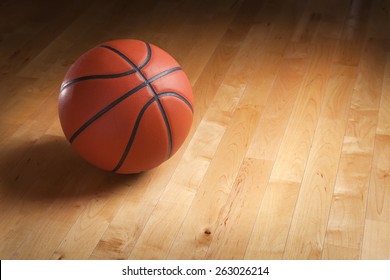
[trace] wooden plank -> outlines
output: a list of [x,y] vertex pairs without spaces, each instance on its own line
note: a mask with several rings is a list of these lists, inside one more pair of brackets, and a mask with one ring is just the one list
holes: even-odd
[[[74,61],[86,50],[93,47],[99,43],[99,35],[92,31],[98,23],[103,24],[110,30],[120,17],[120,6],[117,1],[103,2],[105,1],[98,1],[92,5],[81,5],[76,9],[69,4],[66,6],[66,10],[59,14],[59,20],[72,12],[72,18],[68,16],[66,24],[64,28],[59,30],[59,34],[41,48],[39,53],[35,56],[23,67],[18,72],[18,76],[39,78],[51,73],[53,69],[47,65],[56,64],[58,60],[65,61],[69,63],[57,64],[62,71],[58,81],[65,76],[65,72],[70,65],[69,62]],[[109,14],[115,14],[116,18],[111,18]],[[59,89],[61,83],[60,81],[56,89]],[[76,16],[81,12],[84,16]],[[85,24],[88,19],[89,24]],[[76,44],[74,40],[78,40]]]
[[[244,258],[263,258],[282,259],[292,216],[294,212],[296,200],[292,201],[298,197],[298,192],[309,151],[319,115],[321,102],[325,91],[324,84],[330,68],[330,62],[334,48],[334,44],[333,40],[319,43],[316,38],[310,46],[308,56],[309,62],[305,75],[302,87],[299,92],[279,149],[268,188],[263,201],[268,203],[261,207],[256,223],[252,239],[248,246],[247,252]],[[280,205],[280,197],[285,198],[290,203]],[[282,191],[286,191],[287,198],[281,194]],[[273,219],[277,219],[279,223],[272,223]],[[255,232],[259,235],[262,237],[256,237]],[[321,28],[320,24],[317,28]]]
[[225,204],[246,152],[245,148],[248,144],[258,119],[259,113],[255,110],[251,108],[237,109],[218,147],[215,158],[211,163],[196,194],[184,221],[170,250],[168,258],[173,259],[203,259],[207,252],[209,246],[214,234],[221,211]]
[[[5,216],[1,220],[4,229],[0,233],[2,247],[0,251],[9,258],[29,258],[26,256],[34,256],[34,258],[44,258],[48,259],[55,249],[63,239],[63,235],[73,223],[82,209],[82,203],[77,199],[71,199],[93,190],[96,183],[100,181],[99,171],[85,163],[76,155],[70,152],[68,144],[59,137],[42,137],[31,147],[18,148],[14,151],[15,160],[20,161],[10,173],[10,181],[3,181],[2,187],[10,188],[6,191],[7,203],[2,203],[2,206],[7,207],[7,211],[1,211]],[[50,229],[53,225],[43,227],[54,217],[59,218],[54,220],[63,222],[62,226],[58,226],[58,235],[54,235],[54,230],[49,238],[38,239],[49,233],[45,229]],[[52,206],[58,198],[65,207],[56,212]],[[78,181],[69,178],[69,172],[79,175]],[[43,247],[41,249],[30,251],[33,246]],[[52,176],[43,176],[42,172],[54,175]],[[27,241],[37,238],[37,243]],[[70,198],[71,202],[66,203],[66,198]],[[62,164],[66,164],[67,168],[63,168]]]
[[248,149],[248,156],[250,157],[269,160],[275,160],[279,149],[280,143],[282,139],[296,98],[300,89],[308,61],[305,57],[300,59],[288,58],[282,61],[279,69],[263,113],[259,122],[253,139]]
[[[183,68],[186,72],[192,85],[194,85],[194,92],[198,92],[199,90],[204,88],[203,82],[199,83],[199,79],[203,80],[207,77],[211,78],[212,69],[208,69],[211,63],[215,63],[215,52],[220,51],[217,48],[223,37],[224,32],[229,24],[234,15],[230,16],[215,16],[216,18],[212,20],[209,18],[199,20],[203,24],[195,25],[197,32],[193,34],[190,30],[196,29],[191,24],[185,29],[185,33],[189,34],[193,37],[196,37],[196,40],[188,51],[188,57],[192,58],[197,56],[197,60],[189,59],[183,60],[181,64]],[[207,68],[209,75],[202,74]],[[218,83],[214,88],[218,88]]]
[[288,125],[285,132],[285,136],[281,143],[276,162],[272,172],[271,178],[276,181],[281,181],[300,182],[302,178],[307,159],[320,111],[321,104],[325,89],[326,78],[329,73],[330,67],[330,62],[334,48],[334,42],[324,42],[322,43],[316,43],[311,46],[311,57],[303,85],[298,96]]
[[330,77],[324,99],[321,111],[321,116],[318,123],[300,190],[299,196],[295,210],[283,258],[288,259],[320,259],[324,240],[337,171],[339,158],[341,153],[342,143],[347,123],[346,119],[353,91],[353,87],[356,76],[356,69],[349,67],[345,67],[335,66]]
[[371,154],[363,154],[349,153],[343,150],[339,164],[338,175],[332,200],[332,204],[330,212],[322,258],[325,259],[359,259],[362,243],[364,224],[365,226],[365,217],[367,193],[371,164]]
[[[74,20],[78,16],[84,11],[85,7],[88,7],[88,1],[83,3],[78,3],[78,9],[73,8],[72,2],[68,3],[61,1],[54,5],[50,3],[43,5],[28,17],[24,19],[20,26],[23,31],[19,36],[23,38],[21,45],[13,46],[13,54],[6,59],[1,67],[0,71],[13,75],[17,74],[21,70],[29,64],[32,59],[36,57],[39,53],[67,27],[70,21]],[[50,12],[54,9],[60,9],[62,13]],[[40,20],[45,17],[44,21]],[[5,76],[1,76],[0,79],[1,79]]]
[[376,135],[375,142],[375,147],[370,180],[367,214],[366,218],[371,220],[384,221],[390,222],[390,205],[389,201],[390,197],[390,136],[386,135]]
[[[66,177],[56,163],[60,157],[63,164],[70,158],[64,154],[63,144],[57,145],[58,140],[48,141],[48,137],[42,136],[53,123],[57,123],[56,132],[64,139],[57,119],[57,95],[52,93],[58,91],[58,85],[52,82],[61,79],[63,66],[55,61],[54,56],[47,56],[52,59],[50,71],[43,76],[37,67],[44,56],[38,54],[28,65],[31,72],[26,71],[22,74],[30,77],[29,73],[40,73],[40,78],[17,78],[10,80],[11,89],[16,93],[7,100],[9,112],[5,111],[8,119],[20,121],[21,125],[4,143],[7,150],[7,157],[8,165],[10,161],[20,161],[17,168],[1,178],[9,178],[3,183],[7,184],[5,192],[1,198],[8,202],[1,205],[7,208],[7,218],[11,218],[9,225],[11,229],[8,241],[8,247],[13,246],[14,250],[10,253],[9,257],[16,258],[49,258],[64,237],[64,234],[75,220],[80,212],[75,208],[71,208],[72,211],[64,211],[67,207],[62,203],[63,208],[59,210],[51,207],[49,202],[42,203],[41,209],[35,207],[34,200],[44,200],[48,197],[64,194],[60,187],[66,188],[65,192],[78,192],[79,185],[73,186],[64,181],[60,183],[56,180]],[[54,176],[45,180],[40,171],[45,169]],[[55,223],[56,219],[50,217],[56,217],[63,222],[63,228]],[[42,228],[53,229],[49,238]],[[40,246],[39,251],[32,246],[42,243],[44,239],[45,246]],[[12,233],[16,227],[21,235],[16,235]],[[58,212],[67,213],[65,217],[59,217]],[[29,83],[17,83],[21,80],[31,81]],[[28,227],[31,234],[23,234]],[[21,173],[19,167],[28,169]],[[47,210],[52,208],[53,212],[48,215]],[[65,152],[70,153],[68,144]],[[43,64],[47,68],[48,60]],[[36,166],[30,166],[35,160]],[[50,167],[45,163],[52,162]],[[41,219],[37,219],[37,215],[41,215]],[[60,188],[53,188],[52,184]],[[54,224],[47,224],[50,220]],[[68,161],[70,165],[75,163]],[[59,231],[65,229],[64,233]],[[10,191],[11,186],[14,190]],[[30,168],[31,172],[27,172]]]
[[367,218],[364,233],[364,237],[361,255],[361,259],[368,260],[386,260],[390,259],[390,223],[387,221],[380,221],[368,219]]
[[339,47],[336,52],[335,57],[335,62],[339,64],[354,66],[358,66],[361,56],[361,52],[364,46],[366,39],[366,35],[368,27],[368,22],[370,18],[370,12],[373,1],[355,1],[351,2],[347,12],[346,17],[345,23],[343,28],[340,40]]
[[[189,256],[191,255],[186,256],[190,258],[202,258],[208,245],[211,240],[210,237],[206,240],[202,240],[205,233],[203,232],[212,232],[213,222],[215,215],[213,214],[212,220],[207,221],[207,224],[210,224],[210,228],[203,229],[204,226],[201,220],[199,225],[204,231],[200,230],[199,237],[193,237],[198,241],[193,242],[189,236],[190,235],[198,235],[198,233],[189,232],[191,231],[187,228],[193,227],[190,225],[187,226],[186,222],[189,218],[188,214],[186,218],[182,227],[186,227],[185,231],[186,233],[181,234],[180,231],[173,246],[168,257],[169,258],[174,258],[180,256],[186,258],[185,256],[181,255],[185,252],[181,252],[180,247],[180,243],[183,242],[192,246],[198,248],[198,246],[205,249],[196,250],[198,249],[190,250],[189,249],[188,253],[193,255]],[[254,94],[257,93],[251,90],[248,90],[249,84],[246,89],[245,93],[240,102],[239,107],[238,105],[239,110],[246,110],[250,108],[257,108],[259,103],[262,104],[265,95]],[[272,47],[276,40],[272,39],[266,44],[265,50],[269,51],[269,53],[274,54],[279,54],[279,48],[271,50]],[[275,46],[280,46],[282,51],[288,39],[288,36],[282,36],[283,40],[278,40]],[[279,28],[275,30],[275,34],[279,34],[283,30]],[[224,199],[222,197],[220,206],[216,205],[216,207],[222,207]],[[248,101],[250,97],[254,103],[249,103]],[[200,188],[202,187],[206,179],[205,178]],[[259,96],[253,101],[254,96]],[[195,203],[198,204],[198,200],[195,200]],[[285,28],[283,32],[286,32]],[[220,184],[217,181],[216,184]],[[191,224],[191,218],[189,224]],[[177,241],[178,239],[183,241]],[[207,177],[208,172],[205,176]],[[227,183],[228,185],[232,183]],[[195,252],[192,254],[193,250]],[[190,208],[190,212],[192,211]],[[273,69],[275,68],[270,68]],[[229,177],[230,178],[230,174]]]
[[320,120],[313,143],[313,147],[309,155],[307,166],[302,183],[286,245],[285,251],[283,255],[283,259],[319,259],[321,256],[323,241],[325,234],[331,199],[333,192],[333,188],[337,170],[337,163],[341,151],[342,139],[345,126],[342,121],[328,120]]
[[339,167],[328,225],[324,249],[327,253],[323,258],[330,256],[335,256],[339,257],[344,256],[348,259],[357,257],[353,250],[361,250],[366,213],[368,188],[370,177],[377,119],[377,111],[371,110],[357,110],[351,109],[349,114],[346,134],[344,138],[343,148],[340,160]]
[[[352,105],[349,113],[347,129],[345,134],[342,153],[339,165],[338,177],[336,182],[324,248],[328,256],[344,256],[347,258],[356,258],[355,250],[361,250],[366,216],[368,188],[371,169],[376,127],[378,120],[378,110],[385,64],[386,53],[378,47],[380,43],[372,41],[366,45],[360,66],[359,72],[352,99]],[[373,70],[369,72],[366,72],[368,68]]]
[[[10,162],[13,162],[15,167],[22,163],[23,158],[27,152],[34,153],[39,159],[42,155],[37,154],[42,151],[42,145],[40,145],[39,140],[48,128],[52,125],[53,119],[55,119],[57,114],[57,108],[50,105],[57,101],[57,97],[54,95],[49,95],[48,97],[40,101],[38,106],[44,106],[48,109],[43,110],[32,107],[29,116],[29,120],[25,121],[24,124],[19,126],[17,130],[6,138],[2,144],[1,149],[4,149],[3,158],[4,169],[2,178],[4,179],[7,184],[14,185],[12,184],[20,185],[20,182],[13,182],[13,179],[20,175],[21,171],[16,169],[11,169]],[[12,200],[12,203],[9,203],[7,198],[9,193],[9,189],[1,188],[0,192],[6,195],[0,199],[0,200],[5,202],[1,205],[9,209],[15,207],[18,201],[16,199]],[[37,152],[34,152],[35,144],[38,140],[38,145]],[[48,140],[43,137],[42,142],[44,143]],[[26,100],[24,104],[29,104]],[[22,189],[26,191],[27,187]],[[19,197],[19,201],[23,199]],[[49,148],[55,149],[50,146]],[[51,155],[47,155],[49,158]],[[26,167],[29,165],[23,165]],[[23,114],[21,117],[24,118]],[[58,151],[61,153],[62,150]],[[28,174],[31,174],[27,171]]]
[[122,188],[113,188],[113,184],[108,184],[111,182],[106,182],[103,180],[102,188],[112,187],[111,191],[105,193],[101,192],[89,198],[85,209],[71,227],[61,243],[50,258],[51,259],[88,259],[91,254],[106,230],[117,210],[117,205],[119,205],[123,202],[128,189],[127,185],[125,183]]
[[352,106],[354,109],[371,110],[378,110],[381,98],[382,90],[386,59],[386,49],[381,40],[368,40],[362,54],[361,68],[359,68],[358,80],[355,89],[357,93],[353,95]]
[[378,120],[378,124],[376,132],[378,134],[386,135],[390,135],[390,56],[388,52],[387,57],[385,75],[383,82],[379,112]]
[[294,209],[298,195],[300,184],[292,182],[279,182],[273,181],[268,184],[252,233],[244,258],[247,259],[280,259],[282,258],[293,213],[290,209]]
[[[93,193],[99,192],[101,196],[109,196],[111,192],[101,189],[102,182],[109,182],[113,189],[127,189],[128,185],[122,181],[113,179],[110,175],[104,179],[94,173],[91,177],[91,172],[97,172],[89,166],[84,166],[87,168],[81,168],[72,171],[72,175],[77,176],[78,180],[64,180],[63,184],[56,184],[65,190],[64,192],[53,198],[53,202],[43,211],[41,211],[39,219],[34,219],[34,226],[31,226],[29,234],[26,234],[24,239],[19,248],[13,252],[11,258],[16,259],[24,258],[27,259],[50,259],[66,237],[69,232],[91,202],[90,198],[94,196]],[[67,254],[61,258],[72,258],[72,256]],[[88,168],[90,172],[87,172]]]
[[[208,168],[216,150],[226,129],[226,124],[223,126],[217,122],[210,121],[202,122],[198,129],[185,154],[179,168],[178,168],[145,227],[144,231],[130,256],[132,258],[161,258],[166,255],[171,242],[173,242],[175,235],[187,213],[188,212],[184,210],[189,208]],[[165,242],[160,242],[160,236],[165,236]]]
[[245,158],[225,206],[221,212],[217,226],[215,227],[214,236],[206,255],[206,259],[243,259],[253,228],[268,182],[273,163],[272,161],[258,160],[257,159]]
[[323,104],[322,105],[320,118],[326,119],[332,121],[332,120],[339,121],[343,121],[347,124],[347,117],[348,115],[352,97],[354,92],[354,86],[356,81],[357,75],[357,67],[344,66],[335,64],[332,69],[328,82]]
[[196,92],[195,105],[197,109],[194,113],[194,121],[195,127],[198,123],[212,101],[216,93],[226,74],[226,68],[228,70],[241,47],[239,43],[243,41],[250,29],[251,25],[249,19],[255,16],[260,7],[252,0],[246,0],[240,7],[234,19],[225,32],[213,54],[200,75],[196,84],[194,84],[193,91]]
[[329,245],[327,243],[323,250],[322,257],[323,259],[328,260],[356,260],[360,259],[360,249],[356,249],[347,247],[343,247],[334,245]]
[[[156,207],[155,211],[149,220],[146,226],[145,234],[142,234],[129,258],[161,258],[166,255],[170,245],[169,240],[173,241],[177,231],[181,224],[177,221],[182,221],[186,216],[188,207],[190,206],[195,194],[194,191],[180,184],[178,185],[173,181],[161,199],[161,203]],[[236,140],[238,139],[237,129],[241,130],[246,125],[243,119],[233,118],[232,121],[234,125],[233,127],[236,131],[228,133],[227,130],[223,135],[223,140],[219,144],[220,138],[216,138],[218,150],[224,154],[220,147],[224,141],[224,146],[233,151],[239,147],[235,145],[229,146],[232,142],[228,140],[231,137]],[[231,163],[232,159],[227,153],[230,159],[222,158],[216,163],[211,162],[210,166],[203,170],[206,174],[199,176],[189,178],[196,179],[190,186],[200,188],[199,184],[205,180],[203,176],[213,177],[212,169],[221,171],[224,166],[228,167]],[[230,174],[224,169],[223,173],[234,179],[234,174]],[[159,242],[162,231],[165,242]],[[235,164],[240,164],[241,160],[237,159],[232,162]],[[183,200],[178,200],[178,195],[182,197],[188,197]],[[248,115],[241,113],[247,117],[253,117],[253,115]],[[187,193],[190,191],[188,195],[183,196],[183,192]],[[184,182],[189,181],[187,176]],[[199,196],[199,189],[196,193]],[[186,172],[191,171],[186,168]],[[194,154],[199,157],[198,153]],[[235,122],[240,121],[239,124]]]

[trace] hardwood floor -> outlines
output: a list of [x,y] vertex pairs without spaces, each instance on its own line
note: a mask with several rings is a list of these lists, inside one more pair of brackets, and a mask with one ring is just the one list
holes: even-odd
[[[1,1],[0,9],[0,259],[390,259],[390,0],[214,0],[84,1]],[[64,136],[58,119],[57,102],[60,85],[69,66],[84,52],[102,42],[119,38],[136,38],[158,45],[176,58],[187,74],[193,87],[195,106],[193,125],[188,138],[177,154],[157,168],[137,175],[119,175],[99,170],[87,163],[74,152]]]

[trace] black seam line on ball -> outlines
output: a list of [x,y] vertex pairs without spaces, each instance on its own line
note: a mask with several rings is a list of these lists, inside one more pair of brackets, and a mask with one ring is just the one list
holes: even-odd
[[122,155],[121,158],[116,166],[112,171],[115,172],[122,166],[130,150],[135,138],[139,126],[143,116],[145,112],[152,103],[156,101],[156,102],[163,97],[168,96],[176,97],[177,98],[181,100],[193,111],[192,106],[189,101],[182,96],[176,93],[172,92],[164,92],[160,94],[151,98],[143,107],[138,115],[136,120],[128,142]]
[[[135,93],[139,90],[143,88],[148,84],[144,82],[140,84],[136,87],[126,93],[115,100],[105,107],[103,109],[93,116],[86,122],[73,134],[69,140],[70,143],[72,143],[80,133],[84,130],[91,124],[111,109],[113,108],[128,97]],[[152,77],[149,81],[154,81],[167,75],[175,71],[181,70],[180,66],[175,68],[169,69],[158,74]]]
[[157,74],[148,80],[148,83],[151,83],[158,79],[171,73],[176,71],[181,70],[181,67],[175,67],[170,69],[169,69],[162,72],[158,74]]
[[[151,92],[156,98],[157,94],[153,87],[148,80],[144,75],[140,69],[124,54],[118,50],[110,46],[104,45],[99,46],[105,48],[106,48],[112,51],[120,56],[125,60],[136,70],[139,75],[144,81]],[[165,125],[167,130],[168,138],[168,144],[169,142],[167,157],[168,158],[170,157],[172,149],[172,137],[170,125],[165,111],[161,103],[157,97],[156,101],[158,105],[160,111],[163,117]]]
[[191,104],[186,98],[179,94],[172,92],[163,92],[158,95],[159,99],[162,97],[167,96],[169,96],[177,98],[185,103],[193,113],[193,108]]
[[[106,79],[117,78],[129,75],[134,73],[137,71],[134,69],[128,71],[120,73],[114,74],[100,74],[83,76],[76,78],[66,82],[61,86],[60,91],[60,92],[64,90],[67,87],[75,83],[86,80],[97,79]],[[151,58],[151,49],[150,45],[146,42],[144,42],[146,46],[147,50],[147,55],[144,62],[138,67],[140,69],[147,65]]]
[[67,87],[75,83],[76,83],[87,80],[100,79],[107,79],[118,78],[130,75],[136,72],[136,70],[132,69],[132,70],[120,73],[114,74],[102,74],[83,76],[79,77],[66,82],[61,86],[60,91],[60,92],[64,90]]
[[147,50],[147,56],[144,62],[139,66],[137,67],[140,69],[141,69],[150,61],[151,57],[151,49],[150,45],[146,42],[144,42],[146,46]]
[[115,172],[121,167],[127,156],[134,141],[139,125],[143,116],[143,115],[149,106],[155,101],[156,101],[156,97],[152,97],[143,107],[138,115],[133,128],[131,135],[123,153],[118,163],[114,169],[111,171]]
[[73,134],[69,140],[71,144],[79,134],[95,121],[110,110],[111,109],[117,105],[125,99],[131,95],[135,93],[146,86],[146,83],[142,83],[125,94],[115,100],[96,114],[86,122]]

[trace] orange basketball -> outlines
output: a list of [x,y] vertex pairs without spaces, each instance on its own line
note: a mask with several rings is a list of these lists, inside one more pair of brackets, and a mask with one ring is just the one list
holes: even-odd
[[69,69],[62,84],[59,97],[59,116],[62,128],[66,137],[77,152],[90,163],[102,169],[122,173],[136,173],[156,167],[172,156],[182,145],[191,127],[193,112],[193,97],[190,83],[186,75],[174,58],[160,48],[146,42],[135,40],[114,40],[102,44],[84,53]]

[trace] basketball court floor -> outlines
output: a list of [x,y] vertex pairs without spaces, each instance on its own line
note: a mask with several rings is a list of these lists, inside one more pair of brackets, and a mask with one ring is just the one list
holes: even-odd
[[[39,1],[2,1],[0,5],[0,259],[350,259],[390,259],[390,1],[384,0],[218,0],[74,1]],[[122,175],[101,170],[89,164],[74,151],[64,135],[58,118],[58,97],[61,84],[68,69],[81,54],[103,42],[126,38],[142,40],[163,48],[176,59],[189,78],[194,96],[194,113],[190,131],[183,145],[170,159],[149,171],[134,175]]]

